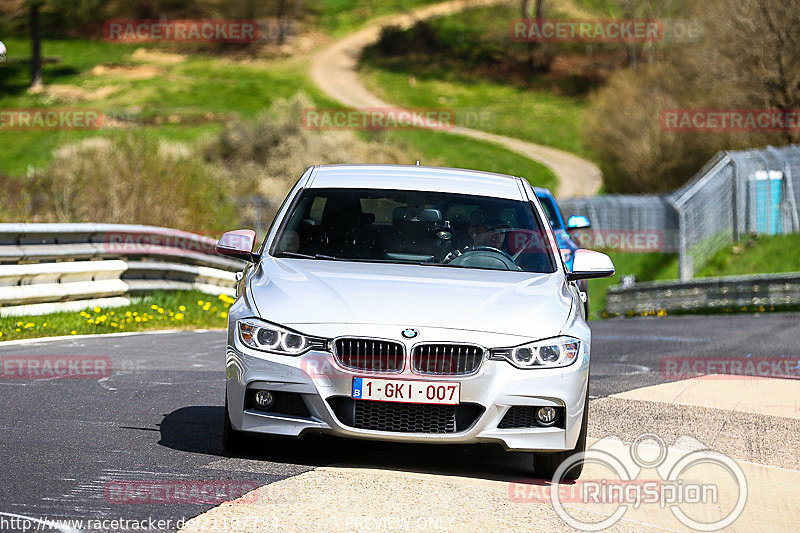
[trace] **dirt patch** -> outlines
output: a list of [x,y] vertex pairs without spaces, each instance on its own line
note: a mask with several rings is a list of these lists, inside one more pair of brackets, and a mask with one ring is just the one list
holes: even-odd
[[105,86],[94,89],[90,89],[68,85],[48,85],[44,87],[44,92],[49,96],[57,100],[65,102],[74,102],[90,100],[100,100],[106,98],[110,95],[118,90],[119,86]]
[[92,69],[91,74],[98,76],[119,76],[131,80],[135,80],[150,79],[160,74],[164,71],[158,67],[149,65],[133,66],[114,66],[98,65]]
[[186,56],[182,54],[161,52],[142,48],[139,48],[131,54],[130,58],[139,61],[164,65],[172,65],[180,63],[186,60]]

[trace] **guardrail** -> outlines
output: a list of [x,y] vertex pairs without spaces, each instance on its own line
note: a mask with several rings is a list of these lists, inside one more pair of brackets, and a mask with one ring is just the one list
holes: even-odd
[[606,311],[613,314],[642,313],[664,310],[668,312],[713,309],[738,308],[742,307],[800,305],[800,272],[780,274],[751,275],[697,279],[689,281],[664,281],[637,283],[627,287],[619,286],[610,287],[607,294]]
[[235,294],[236,272],[243,270],[244,263],[218,254],[214,251],[215,240],[191,233],[153,226],[106,224],[0,224],[0,316],[36,314],[79,309],[94,305],[115,306],[129,304],[131,296],[156,290],[179,290],[194,289],[213,294]]

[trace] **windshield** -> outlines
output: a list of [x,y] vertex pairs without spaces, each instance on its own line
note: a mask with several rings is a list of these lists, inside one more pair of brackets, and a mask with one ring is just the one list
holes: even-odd
[[403,263],[455,267],[550,273],[555,271],[555,264],[542,227],[529,202],[439,192],[375,189],[337,189],[307,189],[301,192],[285,219],[271,250],[272,256],[332,260]]

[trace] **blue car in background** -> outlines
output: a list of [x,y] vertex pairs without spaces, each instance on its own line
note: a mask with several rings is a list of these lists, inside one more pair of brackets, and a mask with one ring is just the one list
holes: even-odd
[[[567,268],[572,270],[574,252],[580,247],[568,232],[569,230],[588,229],[591,225],[588,217],[577,215],[571,216],[565,223],[564,218],[552,192],[548,188],[534,187],[535,193],[541,203],[554,231],[561,254]],[[579,280],[578,285],[582,295],[586,317],[589,313],[588,292],[588,285],[586,280]]]

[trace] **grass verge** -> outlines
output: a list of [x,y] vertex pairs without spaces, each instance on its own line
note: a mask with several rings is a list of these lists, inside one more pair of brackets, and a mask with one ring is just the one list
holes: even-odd
[[413,130],[411,131],[395,131],[390,134],[389,138],[408,146],[412,152],[418,154],[423,164],[438,165],[494,172],[524,177],[534,186],[556,188],[558,180],[550,168],[535,161],[499,146],[465,137],[442,132],[423,130]]
[[[740,243],[720,249],[696,274],[696,278],[791,272],[800,272],[800,255],[792,252],[800,247],[800,234],[770,236],[752,235],[746,237]],[[605,306],[606,294],[609,286],[619,284],[623,275],[635,275],[637,282],[678,279],[678,254],[649,253],[645,254],[604,251],[611,257],[617,271],[615,277],[589,281],[590,303],[590,318],[600,318]],[[704,314],[794,311],[800,310],[800,306],[792,305],[767,307],[754,305],[737,308],[701,309],[692,311],[670,312],[670,314]]]
[[581,125],[588,94],[599,82],[593,78],[556,69],[548,73],[524,70],[523,63],[513,68],[505,63],[508,59],[508,27],[512,20],[519,18],[518,6],[499,5],[466,10],[429,21],[433,52],[407,51],[398,43],[399,50],[387,52],[379,44],[366,50],[360,65],[362,79],[371,90],[388,101],[405,107],[455,109],[458,121],[459,110],[468,115],[478,111],[488,114],[489,118],[475,128],[565,150],[586,157],[592,157],[581,138]]
[[610,256],[616,269],[616,273],[613,277],[589,280],[588,284],[589,290],[590,318],[594,319],[601,318],[605,307],[607,290],[610,286],[619,284],[623,276],[630,275],[635,276],[637,281],[648,281],[674,279],[678,277],[678,261],[677,254],[649,253],[628,253],[609,250],[599,250]]
[[216,297],[197,291],[176,291],[174,292],[157,292],[144,297],[128,306],[109,308],[94,307],[74,312],[62,312],[36,316],[0,317],[0,341],[43,337],[170,329],[193,329],[224,328],[227,323],[227,312],[234,299],[223,295]]
[[746,236],[740,243],[720,249],[697,273],[697,277],[730,276],[763,273],[800,272],[800,254],[794,252],[800,248],[800,234],[790,234],[771,236],[758,235]]
[[[30,167],[41,168],[50,161],[53,149],[62,144],[94,136],[116,136],[124,129],[138,128],[155,137],[173,141],[191,142],[204,135],[219,131],[221,123],[231,117],[251,117],[268,108],[278,98],[288,98],[303,90],[320,106],[331,106],[335,103],[322,95],[307,76],[308,59],[263,60],[235,59],[199,53],[164,53],[153,47],[121,43],[66,39],[44,41],[42,47],[44,56],[51,59],[43,67],[45,90],[34,95],[27,91],[28,65],[26,55],[10,55],[7,63],[0,65],[0,109],[37,108],[74,108],[99,110],[104,116],[103,128],[95,131],[64,130],[56,131],[13,131],[14,142],[0,143],[0,172],[13,177],[25,174]],[[8,49],[26,54],[30,45],[22,39],[8,39]]]
[[371,19],[382,16],[405,12],[425,5],[439,3],[444,0],[320,0],[311,8],[315,15],[317,27],[336,37],[341,36],[362,26]]

